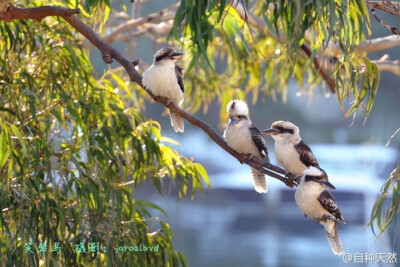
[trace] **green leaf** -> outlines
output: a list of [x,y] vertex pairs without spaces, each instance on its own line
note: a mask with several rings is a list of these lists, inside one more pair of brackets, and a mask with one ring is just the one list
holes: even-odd
[[171,226],[167,223],[163,221],[160,221],[160,224],[162,228],[162,230],[165,235],[165,236],[169,243],[173,242],[172,241],[172,233],[170,227]]
[[175,145],[180,145],[180,143],[176,141],[171,138],[163,136],[161,136],[160,141],[161,142],[165,142]]
[[[374,235],[377,236],[378,236],[375,230],[374,224],[372,222],[376,220],[376,219],[380,218],[380,214],[382,213],[382,209],[384,201],[386,198],[386,194],[384,194],[378,198],[373,207],[371,211],[370,222],[369,224]],[[379,219],[378,226],[380,225],[380,219]]]
[[365,1],[361,0],[356,0],[356,2],[361,12],[363,17],[366,21],[367,31],[368,31],[368,35],[371,35],[371,24],[369,14],[369,12]]
[[107,3],[104,8],[104,15],[100,25],[99,32],[102,33],[103,31],[104,24],[105,24],[108,19],[110,12],[110,4],[109,0],[104,1]]
[[2,154],[0,158],[0,168],[1,170],[7,161],[11,153],[11,149],[9,148],[6,149],[6,150],[2,152]]
[[7,127],[3,124],[1,128],[0,139],[0,170],[1,170],[7,161],[10,155],[11,151],[11,150],[7,141],[9,139]]
[[209,178],[207,173],[204,167],[199,163],[194,163],[194,166],[197,171],[197,173],[198,171],[203,180],[210,189],[211,187],[211,186]]
[[364,121],[364,125],[368,117],[371,112],[372,108],[379,85],[380,77],[380,72],[376,64],[375,63],[371,63],[372,69],[371,74],[372,72],[373,78],[372,84],[372,88],[370,91],[369,98],[366,111],[366,115]]
[[130,89],[124,81],[117,75],[111,72],[108,73],[111,75],[111,76],[117,83],[123,90],[124,88],[124,90],[131,99],[133,99],[134,98]]
[[177,252],[179,258],[180,264],[183,266],[181,267],[185,267],[189,266],[187,259],[183,253],[179,252]]
[[16,126],[12,124],[9,124],[14,133],[17,137],[22,148],[23,157],[26,157],[28,153],[27,147],[25,141],[22,136],[20,132]]
[[164,216],[168,217],[168,215],[162,208],[155,204],[147,201],[141,200],[136,200],[136,204],[140,206],[144,206],[149,207],[153,209],[155,209],[161,212]]

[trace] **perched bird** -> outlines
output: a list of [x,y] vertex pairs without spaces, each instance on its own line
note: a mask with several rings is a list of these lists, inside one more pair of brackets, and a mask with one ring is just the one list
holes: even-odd
[[[182,76],[183,69],[175,64],[177,60],[181,59],[184,54],[176,52],[171,48],[162,48],[154,55],[154,59],[152,64],[148,69],[143,72],[143,80],[142,78],[143,85],[155,95],[158,96],[166,97],[176,105],[181,106],[184,99],[184,88]],[[171,124],[176,132],[184,132],[184,126],[183,119],[171,111],[170,114]]]
[[[250,158],[254,156],[261,158],[268,162],[269,162],[268,154],[265,142],[259,130],[247,117],[249,112],[247,104],[245,102],[236,99],[229,102],[227,106],[227,110],[230,120],[224,133],[224,137],[228,145],[237,152],[246,154],[250,154]],[[251,167],[255,190],[260,193],[267,193],[268,190],[266,182],[265,175],[259,171]]]
[[295,200],[297,205],[304,214],[313,220],[320,223],[324,226],[328,240],[332,250],[335,255],[340,255],[345,253],[337,230],[337,223],[346,223],[332,195],[328,191],[324,190],[324,187],[335,189],[333,185],[329,183],[326,173],[322,169],[311,166],[305,169],[295,193]]
[[291,173],[297,177],[302,175],[305,169],[311,166],[319,168],[319,165],[314,155],[308,145],[303,142],[299,134],[299,128],[291,122],[285,121],[277,121],[271,124],[271,128],[263,131],[262,130],[261,134],[266,135],[271,135],[275,139],[275,143],[274,148],[277,161],[283,166],[287,173]]

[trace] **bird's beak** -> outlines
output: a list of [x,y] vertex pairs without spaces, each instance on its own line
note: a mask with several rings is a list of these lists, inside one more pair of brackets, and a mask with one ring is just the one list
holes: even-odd
[[272,128],[262,131],[261,132],[262,135],[271,136],[269,135],[274,135],[280,132],[278,131],[280,130],[273,129],[275,128]]
[[239,122],[239,119],[235,119],[237,118],[233,119],[230,119],[229,124],[229,126],[233,125]]
[[183,56],[183,54],[181,53],[176,52],[172,54],[169,56],[169,58],[177,60],[182,58]]
[[334,185],[333,185],[328,181],[316,181],[319,183],[324,187],[330,189],[336,189]]

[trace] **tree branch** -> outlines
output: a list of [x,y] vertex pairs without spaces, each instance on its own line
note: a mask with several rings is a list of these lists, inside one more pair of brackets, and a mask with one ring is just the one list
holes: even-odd
[[400,128],[398,128],[393,134],[388,141],[386,145],[387,148],[390,144],[392,140],[395,136],[396,135],[400,132]]
[[392,15],[399,16],[400,16],[399,10],[400,6],[400,3],[398,2],[393,3],[390,1],[366,1],[366,4],[374,8],[388,13]]
[[384,27],[390,31],[392,33],[396,35],[400,35],[400,32],[398,28],[393,26],[391,26],[377,16],[376,12],[374,8],[372,8],[371,11],[372,16]]
[[170,7],[154,13],[147,15],[147,16],[129,20],[121,24],[117,27],[114,30],[114,31],[104,37],[103,40],[106,42],[115,42],[115,41],[120,34],[130,31],[138,27],[139,26],[152,22],[153,23],[160,22],[172,19],[174,18],[176,12],[174,11],[179,7],[179,3],[175,4]]
[[[385,54],[380,59],[376,60],[371,60],[371,62],[375,63],[380,71],[387,71],[399,76],[400,76],[400,60],[390,60],[389,55]],[[323,69],[329,72],[335,72],[335,67],[334,63],[326,58],[319,54],[317,54],[316,57],[318,61]]]
[[[14,19],[34,19],[39,21],[47,16],[59,16],[63,18],[73,27],[84,36],[96,47],[100,50],[104,61],[109,65],[114,59],[124,67],[129,76],[131,81],[136,83],[141,87],[157,102],[165,106],[195,126],[202,129],[215,143],[241,162],[244,162],[262,172],[283,182],[288,186],[292,187],[296,184],[293,176],[289,177],[285,177],[285,171],[279,167],[266,162],[256,157],[251,158],[251,160],[246,161],[247,155],[239,153],[229,147],[216,131],[208,124],[181,109],[165,98],[153,95],[151,91],[143,87],[141,75],[135,69],[133,64],[120,53],[96,34],[92,29],[72,14],[76,14],[80,11],[59,7],[47,6],[43,7],[23,9],[14,7],[9,9],[5,12],[0,14],[0,20],[10,21]],[[36,12],[40,13],[39,16]]]
[[324,70],[321,66],[317,56],[312,56],[312,53],[310,48],[304,44],[303,45],[302,43],[301,48],[308,57],[313,59],[313,61],[314,65],[318,72],[327,83],[330,88],[331,93],[335,94],[335,80],[330,77]]
[[[324,55],[331,57],[341,58],[342,54],[339,44],[330,43],[325,51],[321,54],[315,54],[313,58],[314,65],[321,75],[331,88],[331,83],[335,81],[323,71],[334,72],[335,68]],[[400,36],[391,35],[389,36],[362,41],[354,51],[358,53],[367,53],[386,50],[400,45]],[[270,31],[264,21],[251,13],[251,12],[245,10],[242,4],[238,1],[232,5],[241,17],[243,19],[246,17],[249,24],[256,28],[261,34],[264,34],[276,40],[281,43],[285,43],[286,39],[283,33],[278,37]],[[397,13],[393,14],[399,16],[400,3],[394,4],[388,1],[366,1],[367,5],[371,5],[377,9],[380,9],[390,13],[387,9],[379,8],[385,6],[384,4],[393,6],[392,11]],[[385,64],[382,62],[376,62],[380,71],[388,71],[400,76],[400,72],[397,68],[397,61],[393,62],[387,62],[390,64]],[[312,55],[308,52],[309,48],[306,46],[301,48],[305,53]],[[310,39],[310,34],[307,30],[305,38],[308,42]]]
[[[161,36],[167,36],[170,31],[172,27],[172,24],[165,23],[155,24],[151,23],[147,23],[139,27],[137,31],[128,33],[121,34],[117,36],[113,39],[113,42],[127,42],[133,39],[133,38],[141,36],[150,34],[154,36],[160,37]],[[88,41],[82,45],[88,47],[89,42]],[[91,42],[89,46],[92,46]]]
[[376,64],[377,64],[379,70],[382,71],[388,71],[400,76],[400,60],[390,60],[389,55],[386,54],[377,60],[372,60],[370,61]]
[[[233,5],[234,9],[237,11],[241,18],[249,24],[256,28],[259,32],[268,36],[282,43],[286,43],[286,39],[283,33],[276,37],[273,33],[269,31],[265,22],[259,18],[255,16],[250,12],[246,10],[242,3],[240,1],[236,1]],[[315,55],[313,56],[310,48],[307,45],[303,44],[301,46],[302,51],[310,58],[312,58],[314,66],[318,72],[326,82],[329,86],[330,90],[334,95],[335,91],[335,82],[321,67],[318,59]]]
[[61,7],[53,6],[45,6],[33,8],[23,8],[25,9],[18,8],[11,4],[4,10],[0,10],[0,20],[4,20],[9,22],[15,19],[32,19],[40,21],[45,17],[50,16],[69,16],[80,13],[80,9],[69,9]]

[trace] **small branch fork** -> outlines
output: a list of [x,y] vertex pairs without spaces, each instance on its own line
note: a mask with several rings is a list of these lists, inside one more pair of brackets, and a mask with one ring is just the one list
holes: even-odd
[[229,147],[226,143],[214,129],[210,125],[181,109],[166,98],[153,95],[151,91],[147,90],[143,85],[141,75],[134,69],[135,62],[131,62],[127,59],[119,52],[96,34],[91,28],[86,25],[74,15],[81,13],[78,9],[71,9],[53,6],[45,6],[33,8],[20,8],[10,5],[4,11],[0,11],[0,20],[11,21],[15,19],[33,19],[39,21],[48,16],[59,16],[63,18],[73,27],[84,36],[96,47],[100,50],[104,61],[108,64],[112,63],[113,59],[120,63],[125,69],[129,76],[131,81],[136,83],[141,87],[157,102],[167,107],[176,114],[183,118],[195,126],[202,129],[214,142],[242,163],[244,162],[262,172],[281,181],[290,187],[295,187],[294,176],[287,176],[285,170],[279,167],[264,161],[256,157],[247,160],[248,155],[239,153]]
[[389,30],[392,34],[396,35],[400,35],[400,31],[397,27],[391,26],[381,19],[380,19],[376,13],[376,12],[375,8],[371,8],[371,13],[374,18],[384,27]]
[[392,15],[399,16],[400,18],[400,11],[399,13],[400,8],[400,4],[397,2],[392,3],[391,1],[366,1],[366,4],[372,7],[372,8],[380,10],[388,13]]

